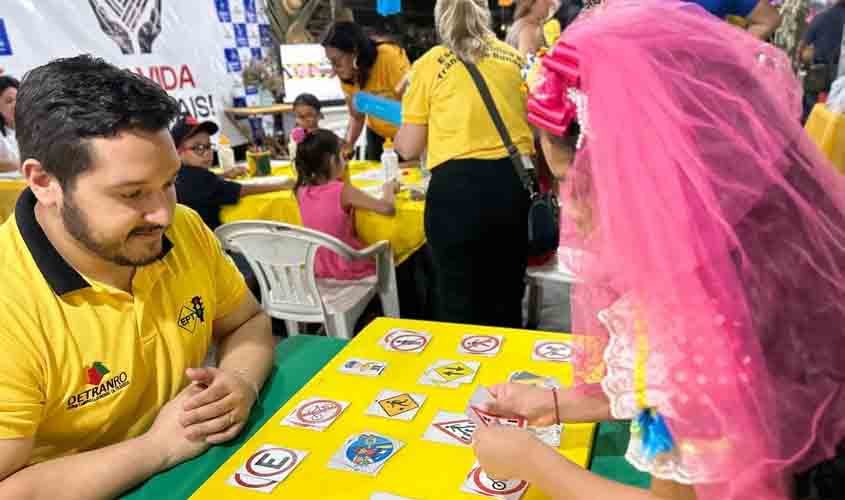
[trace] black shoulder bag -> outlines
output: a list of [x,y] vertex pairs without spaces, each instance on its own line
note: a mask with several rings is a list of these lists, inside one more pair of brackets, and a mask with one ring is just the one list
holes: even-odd
[[524,161],[528,158],[523,158],[518,149],[513,143],[484,79],[475,64],[464,62],[472,78],[475,83],[508,153],[518,177],[530,195],[530,205],[528,215],[528,256],[535,256],[542,255],[557,249],[559,244],[559,206],[557,198],[553,192],[540,193],[537,187],[537,183],[532,173],[525,168]]

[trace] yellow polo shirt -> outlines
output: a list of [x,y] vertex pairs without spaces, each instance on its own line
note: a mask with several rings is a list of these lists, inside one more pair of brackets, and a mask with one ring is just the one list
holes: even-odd
[[242,277],[198,215],[186,207],[177,205],[172,226],[166,233],[163,259],[137,269],[130,293],[87,279],[72,268],[57,252],[34,217],[35,197],[28,188],[19,198],[14,214],[0,228],[0,284],[0,353],[0,439],[30,437],[36,441],[30,464],[99,448],[141,435],[150,427],[161,407],[187,385],[185,369],[202,365],[211,342],[213,321],[236,310],[248,292]]
[[[448,48],[437,45],[415,62],[412,68],[410,85],[402,100],[402,121],[406,123],[428,126],[427,162],[432,169],[452,159],[499,159],[508,157],[507,151],[474,82],[466,68]],[[533,153],[533,136],[526,119],[527,94],[521,74],[525,59],[518,51],[502,41],[491,39],[488,53],[477,65],[487,85],[514,143],[524,155]]]
[[[341,87],[348,100],[358,91],[362,91],[397,101],[401,99],[395,88],[410,69],[411,65],[404,50],[400,47],[391,43],[381,43],[377,48],[377,57],[366,84],[363,89],[358,84],[351,84],[341,83]],[[394,138],[399,129],[387,122],[371,116],[367,116],[367,124],[375,133],[384,138]]]

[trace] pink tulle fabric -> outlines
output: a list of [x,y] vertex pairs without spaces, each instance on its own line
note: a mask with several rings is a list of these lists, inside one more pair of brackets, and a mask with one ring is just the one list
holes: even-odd
[[584,250],[588,256],[578,270],[583,281],[573,296],[574,333],[587,334],[576,369],[586,383],[597,383],[606,331],[595,315],[621,297],[631,297],[647,329],[649,356],[659,356],[669,374],[667,406],[661,408],[676,442],[700,443],[695,463],[721,482],[695,485],[698,499],[787,499],[790,476],[832,455],[845,429],[845,185],[800,127],[800,90],[784,53],[711,16],[696,5],[664,0],[611,0],[585,13],[563,33],[559,45],[544,58],[541,77],[531,96],[532,123],[561,136],[574,110],[567,100],[568,88],[574,86],[587,96],[587,124],[582,123],[583,143],[561,188],[570,209],[582,216],[579,232],[565,222],[562,245]]

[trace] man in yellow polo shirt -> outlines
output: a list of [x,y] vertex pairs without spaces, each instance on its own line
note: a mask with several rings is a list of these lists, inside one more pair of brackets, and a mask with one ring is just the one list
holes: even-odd
[[[174,183],[181,165],[167,127],[178,111],[177,103],[151,81],[88,56],[57,60],[31,71],[21,83],[16,120],[24,174],[29,185],[17,202],[15,213],[0,228],[0,318],[0,498],[54,499],[112,498],[154,474],[205,451],[211,445],[228,441],[240,432],[272,365],[273,343],[269,321],[246,288],[243,279],[197,214],[176,203]],[[201,368],[212,340],[218,343],[217,368]]]

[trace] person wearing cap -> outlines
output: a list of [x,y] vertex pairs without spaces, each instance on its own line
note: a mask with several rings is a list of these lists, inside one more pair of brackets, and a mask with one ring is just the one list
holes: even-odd
[[[203,453],[211,446],[229,441],[241,432],[273,365],[274,345],[270,322],[215,237],[193,210],[176,203],[175,184],[181,165],[168,126],[179,112],[178,103],[155,82],[87,55],[53,61],[28,72],[21,83],[15,124],[27,187],[20,195],[13,215],[0,227],[0,262],[15,264],[0,266],[0,353],[0,499],[112,499],[152,476]],[[203,367],[211,345],[216,345],[215,367]]]
[[[187,115],[178,119],[170,131],[183,165],[176,185],[177,198],[179,202],[197,211],[212,231],[221,225],[219,214],[224,205],[236,204],[242,196],[289,189],[293,186],[291,181],[282,181],[274,184],[246,185],[223,179],[209,170],[213,162],[213,147],[209,138],[218,131],[218,126],[210,121],[198,122],[193,116]],[[231,177],[241,175],[245,171],[234,168]]]

